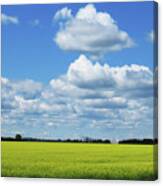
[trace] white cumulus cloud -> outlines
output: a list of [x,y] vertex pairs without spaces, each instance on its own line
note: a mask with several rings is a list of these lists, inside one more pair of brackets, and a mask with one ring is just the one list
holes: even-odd
[[[60,29],[57,33],[54,38],[54,40],[58,45],[60,48],[64,50],[75,51],[85,52],[97,57],[104,54],[104,53],[109,52],[121,50],[125,48],[129,48],[133,46],[134,42],[126,31],[121,30],[116,22],[111,16],[109,13],[103,12],[98,12],[93,4],[88,4],[83,8],[79,9],[75,16],[63,23]],[[57,11],[56,16],[57,17],[59,16]]]
[[80,88],[91,89],[107,89],[114,90],[112,89],[124,90],[133,91],[131,90],[140,91],[145,88],[152,88],[153,82],[153,74],[151,70],[147,67],[142,65],[136,65],[136,64],[113,67],[112,67],[107,64],[102,65],[98,62],[94,63],[87,58],[86,56],[82,55],[70,65],[67,73],[67,77],[68,81]]

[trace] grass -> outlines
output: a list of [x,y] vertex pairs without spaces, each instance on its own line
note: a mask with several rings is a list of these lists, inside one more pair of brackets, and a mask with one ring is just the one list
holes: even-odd
[[116,179],[153,180],[157,178],[157,174],[154,168],[153,155],[154,145],[130,145],[108,144],[97,144],[65,143],[31,142],[2,142],[2,176],[9,177],[36,177],[59,178],[76,178],[99,179]]

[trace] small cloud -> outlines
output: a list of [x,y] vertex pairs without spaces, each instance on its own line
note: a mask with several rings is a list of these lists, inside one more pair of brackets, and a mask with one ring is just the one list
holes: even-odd
[[148,33],[148,39],[150,42],[154,42],[155,38],[155,34],[153,30],[152,31]]
[[19,24],[19,22],[18,18],[14,16],[10,16],[2,13],[1,16],[1,23],[4,24]]
[[30,24],[35,27],[36,27],[40,25],[40,20],[39,19],[35,19],[31,21]]
[[72,18],[71,9],[69,9],[66,7],[62,8],[61,10],[57,11],[55,15],[54,16],[54,20],[65,19],[67,19]]

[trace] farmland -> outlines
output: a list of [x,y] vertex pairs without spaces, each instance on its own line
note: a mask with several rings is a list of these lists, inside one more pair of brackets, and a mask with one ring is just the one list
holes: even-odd
[[59,143],[37,142],[2,142],[2,176],[9,177],[36,177],[59,178],[74,178],[97,179],[124,179],[147,180],[152,180],[156,179],[156,172],[154,169],[153,156],[154,145],[128,145],[112,144],[70,143]]

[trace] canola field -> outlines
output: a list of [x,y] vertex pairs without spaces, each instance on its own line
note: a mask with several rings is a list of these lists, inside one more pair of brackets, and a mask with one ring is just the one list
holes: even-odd
[[2,166],[1,173],[3,177],[31,177],[58,178],[91,179],[109,179],[113,180],[117,179],[124,180],[128,179],[131,180],[154,180],[157,178],[157,174],[156,165],[154,161],[154,149],[158,146],[150,145],[144,145],[110,144],[102,144],[80,143],[65,143],[43,142],[1,142],[1,156],[2,154],[1,162]]

